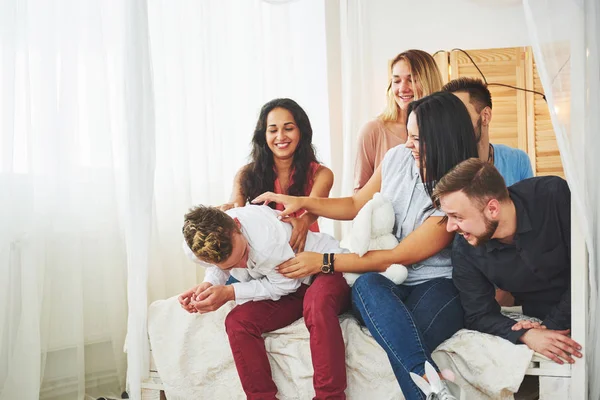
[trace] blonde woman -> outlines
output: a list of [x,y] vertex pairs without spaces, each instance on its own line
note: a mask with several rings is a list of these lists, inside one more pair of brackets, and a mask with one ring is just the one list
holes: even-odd
[[407,141],[407,132],[406,127],[408,106],[410,102],[441,90],[443,85],[441,75],[433,57],[427,52],[413,49],[400,53],[391,61],[391,78],[387,91],[387,102],[386,109],[376,118],[366,123],[361,129],[359,133],[357,156],[354,175],[354,188],[355,192],[364,186],[380,164],[387,150]]

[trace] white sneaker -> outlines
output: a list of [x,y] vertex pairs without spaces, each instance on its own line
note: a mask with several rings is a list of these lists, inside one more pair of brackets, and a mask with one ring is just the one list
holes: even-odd
[[446,382],[441,380],[436,370],[427,360],[425,363],[425,371],[429,381],[428,383],[423,377],[411,372],[410,375],[413,381],[425,394],[427,400],[458,400],[455,396],[451,394]]

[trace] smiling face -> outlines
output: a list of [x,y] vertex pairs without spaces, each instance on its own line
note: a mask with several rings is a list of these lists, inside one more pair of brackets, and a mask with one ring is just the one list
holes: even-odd
[[473,246],[480,246],[492,239],[498,227],[499,222],[495,210],[498,209],[497,204],[497,200],[490,200],[482,210],[460,190],[446,195],[440,198],[440,204],[441,208],[447,216],[447,232],[456,232],[464,237],[467,242]]
[[234,232],[232,235],[232,251],[229,257],[225,260],[219,263],[214,264],[219,268],[223,270],[230,270],[234,268],[247,268],[247,264],[250,250],[249,245],[245,237],[239,232]]
[[415,160],[417,168],[420,168],[421,163],[425,166],[424,154],[422,155],[420,151],[419,130],[417,121],[417,117],[415,113],[411,112],[408,118],[407,123],[407,129],[408,135],[406,145],[405,143],[406,148],[410,149]]
[[268,146],[275,158],[284,159],[294,158],[293,157],[300,140],[301,134],[294,118],[290,112],[286,109],[277,107],[270,111],[267,117],[266,140]]
[[402,59],[393,65],[392,70],[392,78],[391,89],[398,107],[403,110],[407,110],[409,103],[415,99],[415,95],[419,99],[423,96],[421,84],[412,76],[412,72],[409,63]]

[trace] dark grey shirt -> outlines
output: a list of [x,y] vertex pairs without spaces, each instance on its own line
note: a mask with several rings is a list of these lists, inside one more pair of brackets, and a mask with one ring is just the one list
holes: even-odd
[[525,331],[511,331],[515,321],[501,314],[500,307],[496,301],[494,285],[512,293],[518,303],[522,305],[524,314],[542,319],[544,324],[550,329],[566,329],[570,327],[571,304],[570,279],[570,191],[565,180],[549,176],[527,179],[509,187],[509,195],[515,206],[517,218],[517,230],[513,244],[507,245],[494,239],[479,247],[473,247],[459,234],[454,240],[452,254],[454,282],[459,291],[465,314],[466,328],[500,336],[515,344]]

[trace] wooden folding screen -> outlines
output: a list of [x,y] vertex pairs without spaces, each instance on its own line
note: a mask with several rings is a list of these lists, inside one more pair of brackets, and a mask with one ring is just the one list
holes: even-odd
[[[517,47],[515,48],[466,50],[485,76],[492,94],[493,106],[493,116],[490,128],[490,139],[492,143],[499,143],[519,148],[528,153],[536,176],[545,175],[556,175],[564,177],[564,174],[547,104],[541,95],[492,84],[497,83],[544,92],[537,71],[530,47]],[[465,53],[455,50],[449,54],[449,73],[450,79],[466,76],[482,78],[480,74]]]

